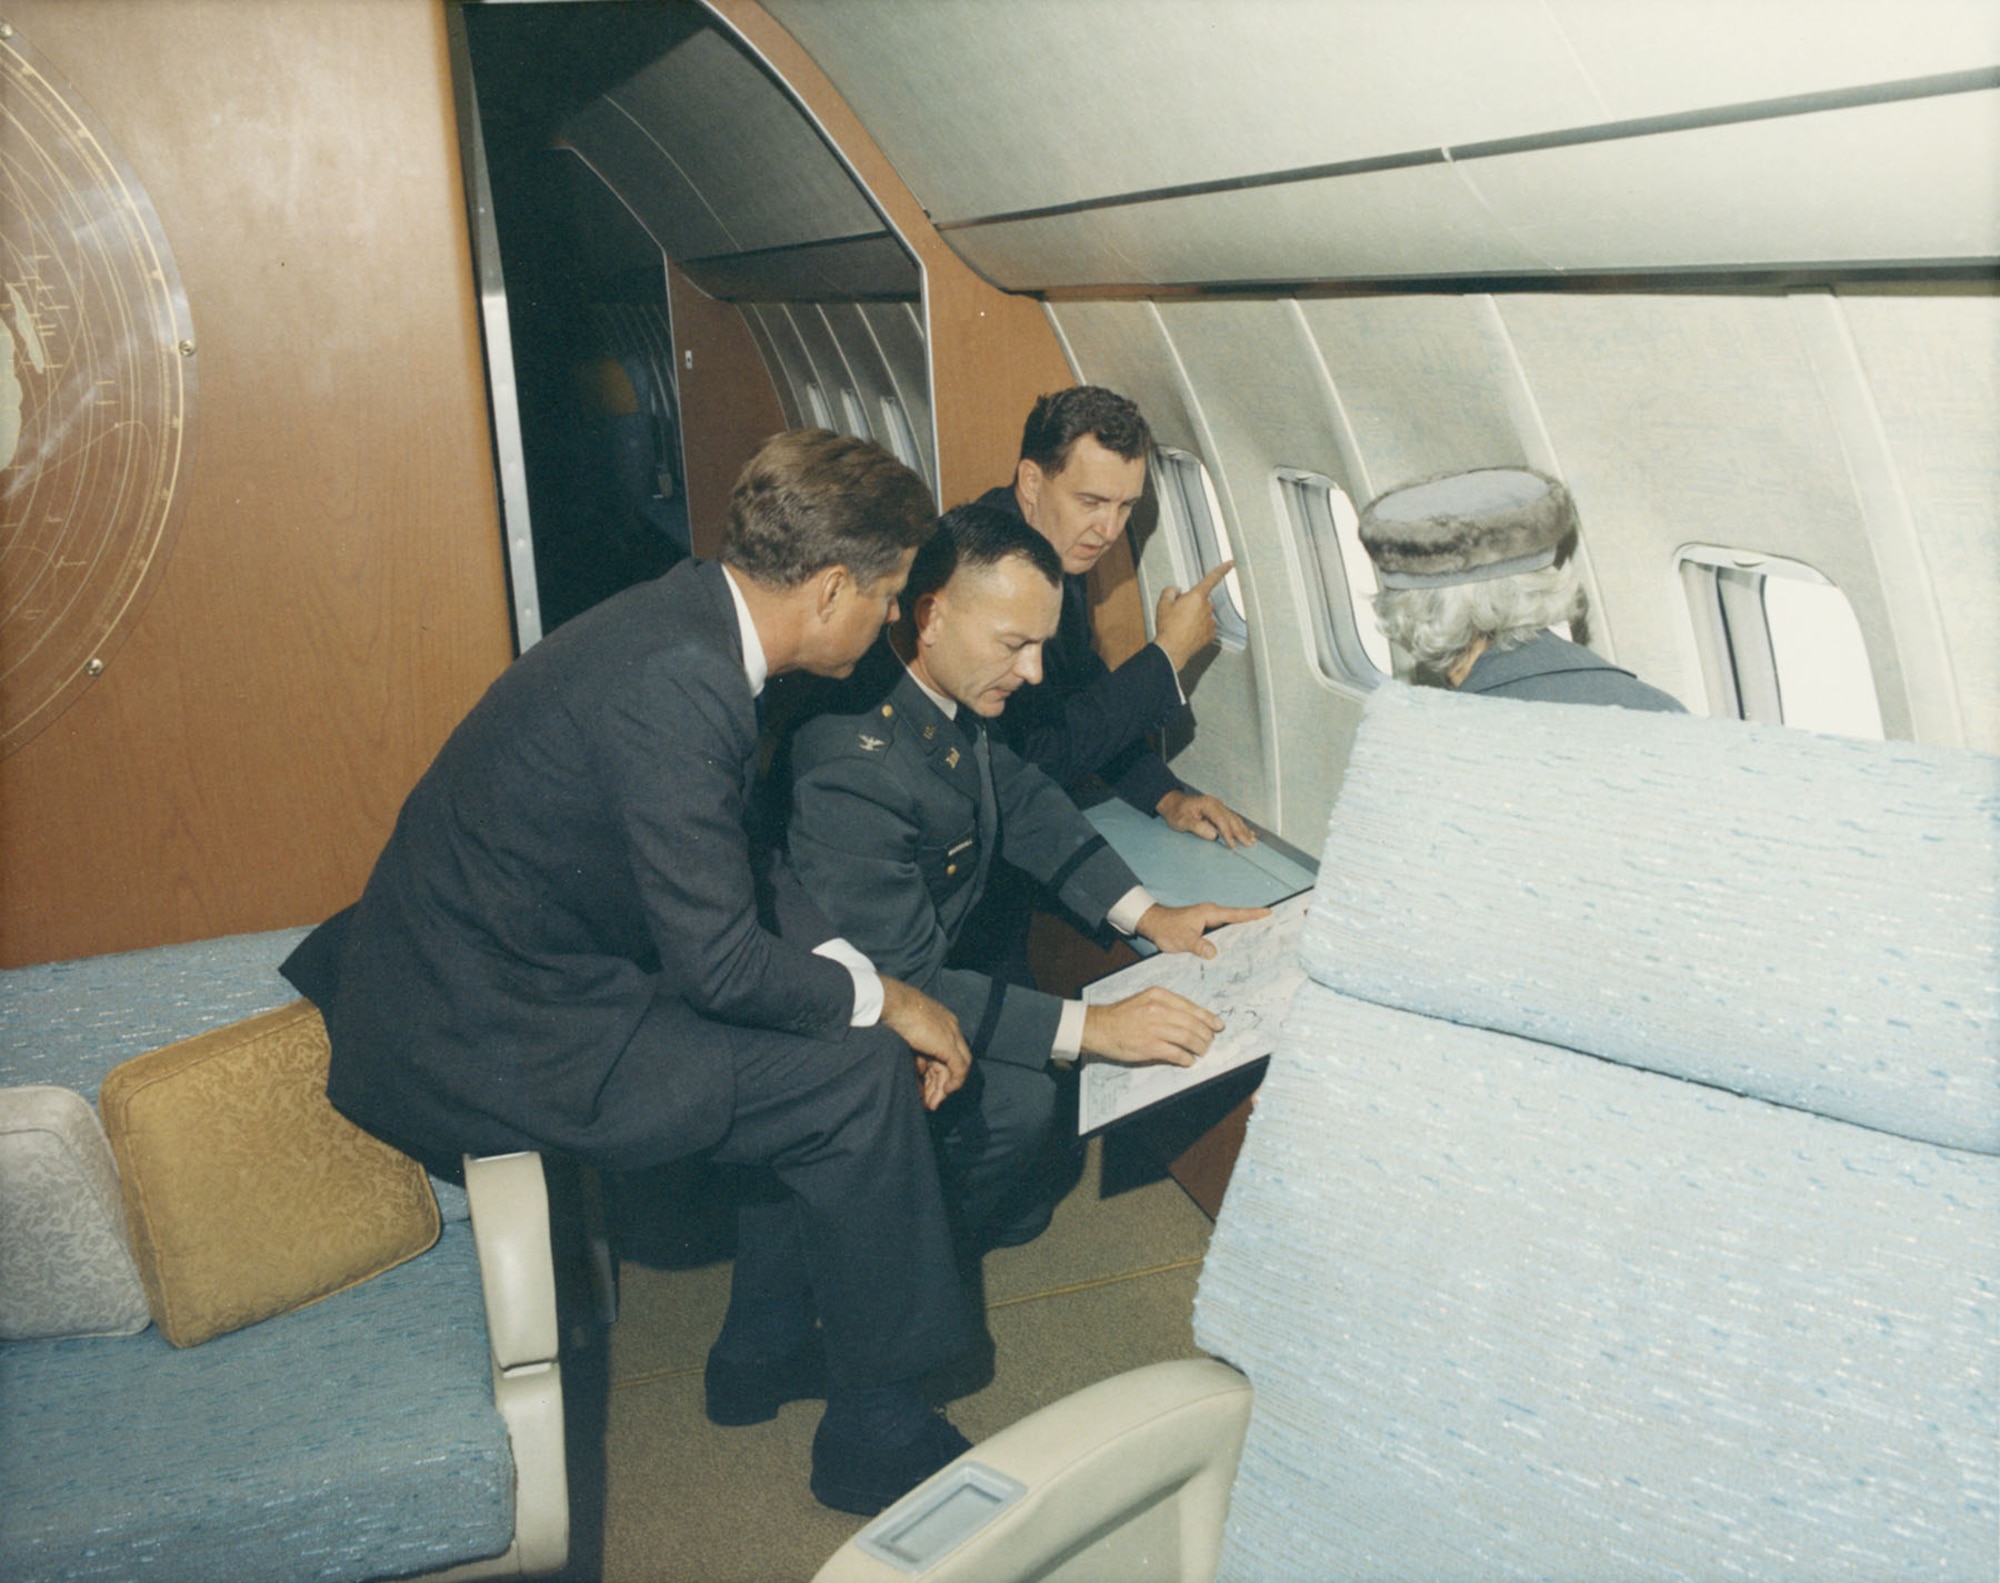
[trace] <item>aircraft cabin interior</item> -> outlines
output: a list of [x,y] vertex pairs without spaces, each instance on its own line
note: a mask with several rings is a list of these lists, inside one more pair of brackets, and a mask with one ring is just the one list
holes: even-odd
[[[0,1578],[113,1580],[543,1577],[623,1583],[1048,1579],[1996,1579],[2000,1544],[2000,6],[1976,0],[0,0]],[[414,786],[494,680],[586,611],[721,547],[735,479],[770,435],[811,428],[872,441],[917,474],[940,512],[1014,483],[1029,409],[1071,385],[1119,392],[1149,425],[1143,497],[1087,578],[1091,642],[1114,668],[1153,643],[1172,597],[1228,565],[1159,749],[1175,778],[1251,823],[1255,845],[1200,840],[1092,783],[1077,806],[1161,905],[1278,906],[1283,928],[1200,969],[1264,1042],[1225,1074],[1090,1124],[1100,1062],[1061,1068],[1065,1177],[1047,1230],[964,1263],[981,1344],[924,1386],[973,1449],[875,1518],[828,1507],[808,1490],[818,1403],[735,1428],[704,1416],[704,1362],[731,1297],[735,1180],[698,1157],[621,1173],[546,1150],[418,1163],[330,1107],[325,1028],[278,963],[361,894]],[[1412,583],[1369,536],[1395,490],[1489,471],[1559,483],[1575,514],[1556,552],[1582,594],[1554,635],[1666,696],[1662,712],[1488,698],[1390,639],[1376,609]],[[1035,983],[1062,997],[1161,963],[1047,902],[1028,942]]]

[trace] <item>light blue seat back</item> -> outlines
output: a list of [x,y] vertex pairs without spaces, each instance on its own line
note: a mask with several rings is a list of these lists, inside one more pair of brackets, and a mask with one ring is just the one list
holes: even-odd
[[1818,737],[1780,727],[1481,698],[1390,684],[1371,696],[1331,822],[1304,957],[1317,981],[1365,1000],[1537,1039],[1916,1138],[2000,1153],[2000,760],[1973,753]]
[[1302,951],[1313,981],[1294,1003],[1220,1217],[1197,1298],[1196,1339],[1249,1374],[1256,1400],[1230,1514],[1221,1575],[1261,1583],[1331,1577],[1991,1580],[2000,1543],[2000,1164],[1995,1155],[1993,761],[1607,708],[1517,704],[1384,687],[1371,702],[1333,818]]

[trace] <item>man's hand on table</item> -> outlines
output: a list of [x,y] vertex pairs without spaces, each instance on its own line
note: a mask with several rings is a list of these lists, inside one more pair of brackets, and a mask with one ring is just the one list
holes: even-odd
[[1269,907],[1235,908],[1205,902],[1174,908],[1153,904],[1138,920],[1135,932],[1154,943],[1162,951],[1194,954],[1205,959],[1213,959],[1217,953],[1215,945],[1204,938],[1206,930],[1224,925],[1257,920],[1270,916]]
[[1084,1053],[1124,1063],[1163,1063],[1185,1067],[1207,1051],[1215,1034],[1223,1029],[1222,1019],[1194,1002],[1164,987],[1152,986],[1120,1002],[1087,1007],[1081,1044]]
[[1164,795],[1156,806],[1156,812],[1171,829],[1213,841],[1219,839],[1232,848],[1254,844],[1257,838],[1251,825],[1216,797],[1184,790],[1174,790]]

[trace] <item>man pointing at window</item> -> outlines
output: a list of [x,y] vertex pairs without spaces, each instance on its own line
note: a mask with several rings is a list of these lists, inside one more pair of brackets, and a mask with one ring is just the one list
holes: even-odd
[[[1104,387],[1080,386],[1041,396],[1026,421],[1014,482],[989,491],[977,502],[1027,521],[1056,551],[1063,568],[1059,629],[1042,651],[1042,682],[1019,690],[996,725],[995,737],[1074,796],[1083,782],[1098,775],[1126,802],[1182,832],[1236,846],[1255,842],[1253,827],[1220,800],[1185,787],[1149,739],[1187,704],[1179,673],[1216,637],[1210,596],[1231,565],[1219,565],[1187,592],[1167,588],[1157,604],[1154,640],[1113,670],[1097,655],[1092,644],[1087,574],[1121,534],[1144,490],[1153,437],[1135,404]],[[1038,888],[1023,873],[997,863],[988,890],[961,933],[952,960],[1030,986],[1026,938]]]
[[1113,670],[1096,655],[1091,640],[1086,575],[1123,532],[1144,490],[1152,437],[1143,417],[1131,401],[1102,387],[1080,386],[1040,397],[1026,422],[1015,480],[982,496],[979,503],[1018,514],[1052,544],[1062,561],[1064,578],[1061,626],[1044,653],[1044,681],[1019,693],[1006,712],[1002,733],[1010,746],[1068,790],[1098,774],[1126,801],[1177,829],[1234,846],[1255,841],[1253,828],[1220,800],[1181,785],[1147,737],[1168,722],[1187,701],[1178,674],[1216,637],[1211,595],[1232,564],[1219,565],[1188,591],[1166,589],[1157,606],[1154,641]]

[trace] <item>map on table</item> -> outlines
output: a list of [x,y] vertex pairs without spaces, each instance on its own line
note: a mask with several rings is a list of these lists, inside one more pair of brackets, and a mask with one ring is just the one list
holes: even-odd
[[1163,1064],[1127,1065],[1086,1056],[1079,1070],[1079,1134],[1089,1134],[1271,1054],[1286,1007],[1306,976],[1299,962],[1299,937],[1311,895],[1308,889],[1272,906],[1270,917],[1218,929],[1207,937],[1217,946],[1217,957],[1208,961],[1190,954],[1157,953],[1091,984],[1081,994],[1087,1004],[1109,1004],[1159,984],[1215,1012],[1226,1024],[1206,1053],[1188,1068]]

